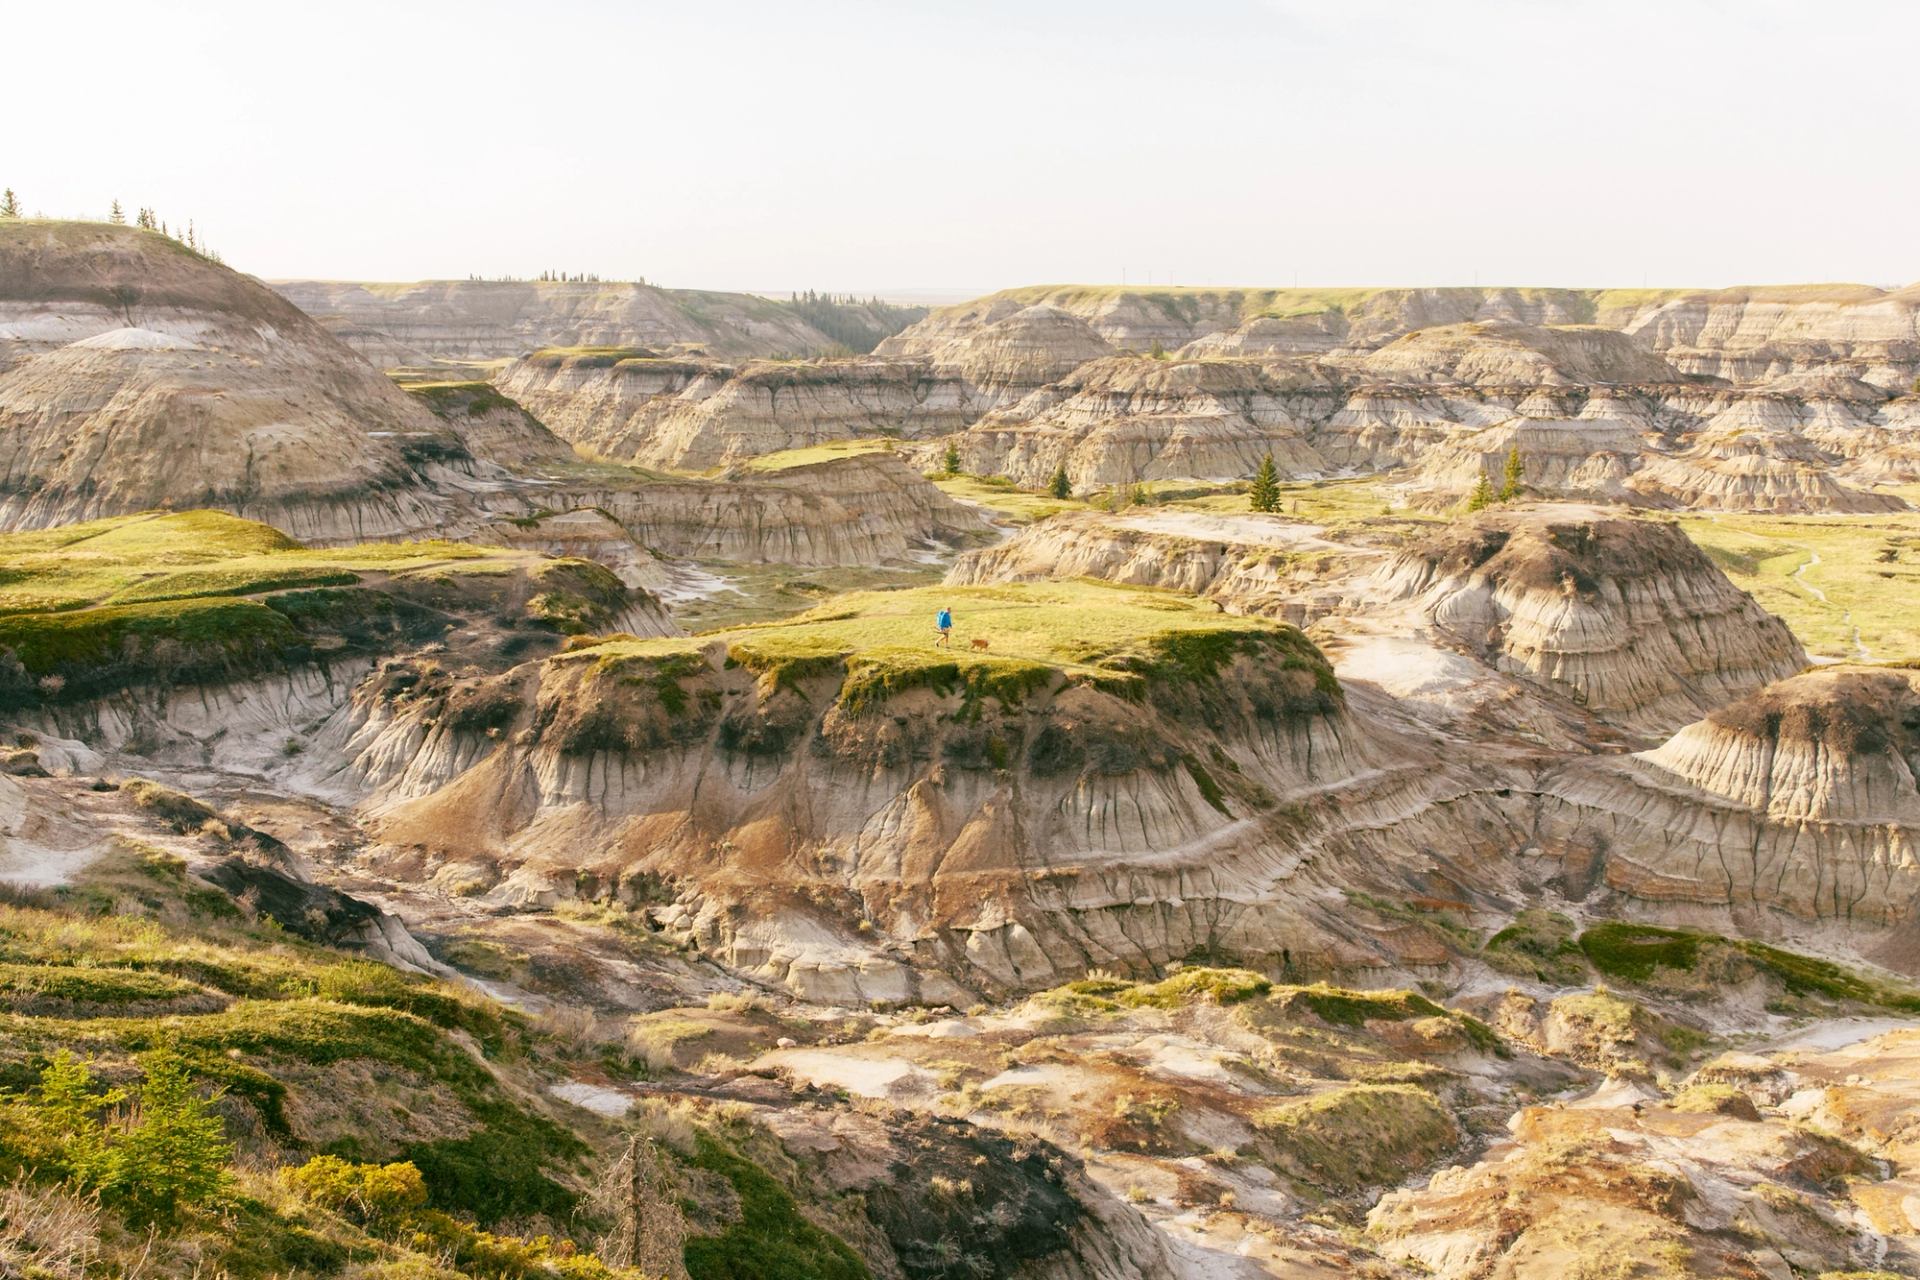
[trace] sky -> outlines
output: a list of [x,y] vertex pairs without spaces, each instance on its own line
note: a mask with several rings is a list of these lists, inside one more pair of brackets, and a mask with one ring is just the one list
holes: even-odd
[[1920,280],[1920,104],[1907,69],[1920,42],[1920,5],[1900,0],[1005,0],[762,0],[246,3],[97,0],[83,6],[0,0],[0,79],[11,123],[0,127],[0,178],[32,213],[102,217],[113,199],[194,225],[229,264],[265,278],[408,279],[583,272],[689,288],[961,294],[1034,283],[1641,286],[1849,280],[1884,285]]

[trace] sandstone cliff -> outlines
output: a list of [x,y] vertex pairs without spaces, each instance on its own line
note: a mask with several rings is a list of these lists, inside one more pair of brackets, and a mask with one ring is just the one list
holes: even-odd
[[960,430],[991,403],[955,375],[940,375],[916,364],[896,361],[754,362],[738,365],[634,355],[556,351],[534,353],[511,366],[501,378],[501,389],[527,406],[574,445],[591,455],[669,469],[702,470],[748,458],[863,435],[916,436]]

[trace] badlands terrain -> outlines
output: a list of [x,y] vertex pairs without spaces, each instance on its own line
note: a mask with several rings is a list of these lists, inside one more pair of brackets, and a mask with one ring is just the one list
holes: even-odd
[[939,310],[580,281],[264,284],[145,229],[0,220],[0,1276],[1012,1280],[1869,1278],[1920,1274],[1920,291],[1831,286],[1719,290],[1022,288]]

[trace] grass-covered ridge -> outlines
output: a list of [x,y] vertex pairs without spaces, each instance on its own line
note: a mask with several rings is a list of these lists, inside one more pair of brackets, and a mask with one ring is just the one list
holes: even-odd
[[338,549],[308,549],[269,526],[212,510],[119,517],[0,537],[0,698],[11,705],[93,693],[151,681],[187,682],[273,669],[444,623],[439,613],[470,595],[499,596],[509,581],[525,581],[526,612],[558,631],[575,632],[612,619],[625,593],[609,572],[587,562],[544,559],[531,553],[440,541],[368,544]]
[[[845,595],[791,619],[694,636],[659,640],[615,640],[574,650],[553,661],[632,669],[723,644],[729,661],[755,672],[774,686],[846,669],[839,701],[854,712],[913,688],[994,696],[1007,703],[1060,682],[1085,683],[1134,698],[1168,686],[1205,684],[1243,655],[1265,670],[1297,673],[1305,691],[1332,706],[1340,689],[1323,657],[1296,629],[1270,620],[1221,614],[1209,603],[1171,593],[1081,581],[994,586],[936,587]],[[935,615],[942,607],[952,608],[955,624],[951,649],[936,647]],[[971,647],[976,638],[988,643],[983,651]]]

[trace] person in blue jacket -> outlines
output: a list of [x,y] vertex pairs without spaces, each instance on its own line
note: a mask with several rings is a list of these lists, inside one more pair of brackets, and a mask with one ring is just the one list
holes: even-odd
[[950,647],[953,622],[950,607],[943,606],[938,612],[936,618],[936,629],[940,635],[936,643],[937,647]]

